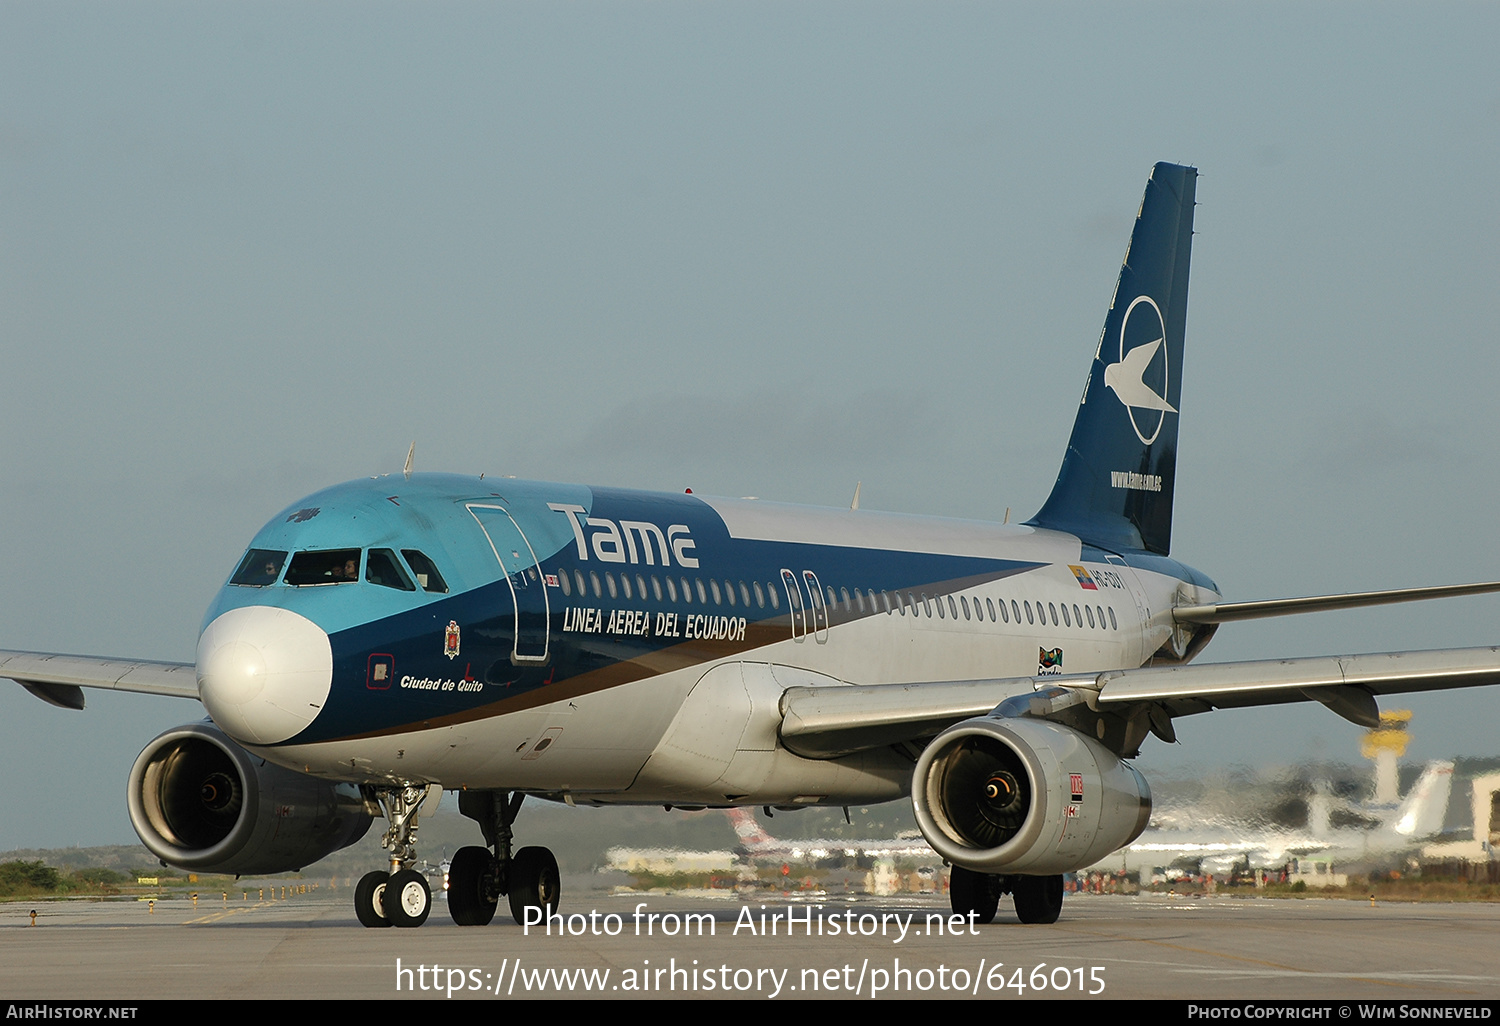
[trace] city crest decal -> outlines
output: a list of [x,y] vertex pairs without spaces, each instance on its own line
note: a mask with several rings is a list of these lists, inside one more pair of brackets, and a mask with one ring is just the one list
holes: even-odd
[[457,657],[460,652],[460,629],[456,621],[450,621],[445,632],[444,655],[451,660]]
[[1038,675],[1061,675],[1063,671],[1063,649],[1059,647],[1052,649],[1039,648],[1038,667]]

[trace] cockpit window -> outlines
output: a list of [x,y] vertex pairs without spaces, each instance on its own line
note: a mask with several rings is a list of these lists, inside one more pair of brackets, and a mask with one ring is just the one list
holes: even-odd
[[388,549],[370,549],[366,563],[365,578],[369,583],[405,591],[414,591],[415,587],[399,564],[393,551]]
[[[416,577],[418,583],[424,591],[431,593],[446,593],[448,589],[443,578],[431,560],[419,550],[402,550],[402,554]],[[580,593],[583,588],[580,583]]]
[[359,579],[360,549],[347,550],[307,551],[297,553],[293,556],[285,578],[287,585],[304,586],[350,583],[357,583]]
[[288,553],[286,551],[251,549],[247,553],[229,583],[242,586],[263,587],[274,584],[280,575]]

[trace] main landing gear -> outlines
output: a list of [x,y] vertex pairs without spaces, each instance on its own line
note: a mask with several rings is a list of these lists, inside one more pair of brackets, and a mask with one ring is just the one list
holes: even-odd
[[390,871],[374,871],[361,878],[355,889],[355,908],[358,919],[365,927],[419,927],[426,921],[431,908],[431,893],[425,877],[414,870],[418,811],[429,795],[429,787],[407,786],[365,789],[367,799],[378,803],[390,823],[380,844],[390,852]]
[[954,913],[968,917],[972,912],[975,923],[990,923],[996,915],[1001,894],[1012,893],[1017,916],[1022,924],[1052,924],[1059,918],[1063,902],[1064,882],[1062,875],[1034,876],[987,874],[968,870],[956,865],[950,871],[950,903]]
[[529,922],[536,925],[557,909],[560,896],[560,876],[555,856],[545,847],[529,846],[511,854],[512,826],[525,795],[494,791],[463,791],[459,797],[459,811],[479,824],[489,848],[474,846],[461,847],[452,860],[449,872],[449,910],[456,925],[486,925],[492,920],[501,895],[508,895],[511,914],[517,925]]

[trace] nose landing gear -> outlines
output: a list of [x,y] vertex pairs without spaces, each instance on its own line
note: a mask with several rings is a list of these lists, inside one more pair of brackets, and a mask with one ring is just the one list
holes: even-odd
[[355,911],[360,924],[370,928],[397,927],[418,927],[426,921],[431,907],[431,892],[425,877],[412,867],[416,859],[416,840],[418,811],[430,793],[431,788],[408,785],[400,787],[365,788],[367,802],[378,804],[390,824],[380,844],[390,852],[390,868],[386,871],[374,871],[361,878],[355,890]]

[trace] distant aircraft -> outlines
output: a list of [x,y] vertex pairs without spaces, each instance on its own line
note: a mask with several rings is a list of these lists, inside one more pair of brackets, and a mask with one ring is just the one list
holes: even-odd
[[837,859],[878,858],[911,858],[935,861],[939,858],[933,848],[922,840],[897,838],[856,840],[838,839],[779,839],[770,835],[756,819],[752,811],[741,806],[725,810],[739,840],[738,850],[744,857],[757,862],[818,862]]
[[1197,807],[1175,818],[1173,824],[1150,827],[1118,854],[1131,869],[1163,868],[1182,861],[1197,862],[1202,872],[1225,876],[1237,868],[1280,871],[1293,859],[1312,856],[1335,863],[1385,859],[1414,849],[1441,832],[1450,795],[1454,763],[1450,761],[1430,761],[1404,800],[1395,807],[1361,805],[1345,810],[1367,825],[1360,827],[1331,827],[1329,795],[1321,793],[1312,796],[1310,821],[1305,829],[1255,827],[1224,819]]
[[952,907],[989,922],[1007,891],[1022,922],[1056,921],[1066,872],[1089,865],[1138,837],[1149,819],[1151,791],[1131,760],[1148,734],[1174,740],[1173,718],[1220,708],[1315,700],[1355,723],[1374,725],[1378,695],[1496,683],[1500,676],[1498,648],[1188,666],[1224,621],[1499,590],[1491,584],[1224,604],[1212,579],[1169,556],[1196,170],[1159,163],[1151,173],[1053,492],[1032,520],[1014,525],[456,475],[410,473],[340,484],[290,504],[259,531],[207,611],[191,665],[0,651],[0,671],[50,703],[79,709],[87,686],[200,699],[211,719],[168,731],[146,745],[127,782],[131,819],[146,846],[169,865],[240,874],[296,869],[354,841],[383,813],[389,867],[366,874],[355,891],[356,916],[367,926],[420,926],[431,908],[427,881],[415,871],[417,819],[431,787],[458,790],[460,812],[479,823],[486,845],[463,847],[451,861],[449,911],[460,924],[487,924],[504,894],[516,919],[559,900],[557,863],[544,847],[513,848],[513,825],[525,795],[575,804],[791,807],[877,803],[910,794],[923,836],[952,865]]

